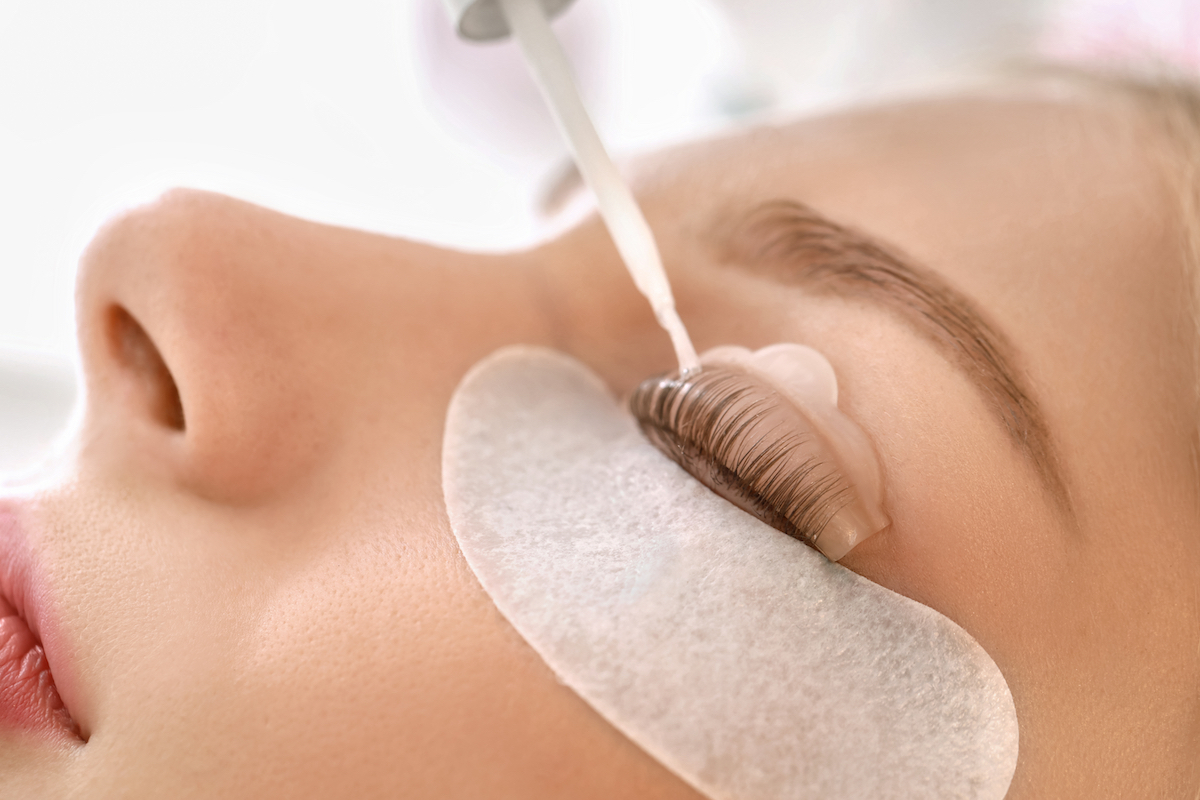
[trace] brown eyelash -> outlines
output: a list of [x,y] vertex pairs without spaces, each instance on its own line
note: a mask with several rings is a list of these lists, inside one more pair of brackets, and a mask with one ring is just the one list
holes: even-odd
[[699,372],[684,377],[668,376],[645,380],[630,397],[630,408],[648,439],[707,487],[786,534],[813,546],[829,522],[851,500],[852,490],[832,465],[803,451],[813,449],[815,433],[802,431],[808,426],[798,412],[773,389],[745,373],[720,366],[706,366]]

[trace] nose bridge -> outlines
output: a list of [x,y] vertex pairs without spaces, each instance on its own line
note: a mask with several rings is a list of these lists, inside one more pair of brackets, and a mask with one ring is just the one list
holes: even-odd
[[[321,340],[307,334],[328,324],[330,311],[318,295],[302,289],[315,283],[301,274],[312,265],[273,225],[273,215],[235,201],[195,192],[175,192],[123,217],[101,233],[85,255],[79,284],[80,335],[90,402],[118,414],[104,413],[104,425],[129,426],[173,479],[202,496],[223,502],[246,503],[272,494],[318,461],[332,419],[318,414],[322,384],[308,367],[323,357]],[[171,383],[177,394],[177,416],[171,416]],[[144,400],[147,385],[157,394],[151,403]]]

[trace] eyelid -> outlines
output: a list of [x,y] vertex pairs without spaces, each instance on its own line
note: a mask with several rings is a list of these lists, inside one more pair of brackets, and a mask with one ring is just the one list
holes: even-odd
[[1021,453],[1028,459],[1059,506],[1070,517],[1074,516],[1070,494],[1054,438],[1034,390],[1021,368],[1020,353],[986,309],[936,271],[862,231],[832,221],[810,207],[792,200],[774,200],[758,206],[748,214],[729,214],[736,224],[716,227],[725,232],[716,242],[721,263],[803,289],[808,293],[864,301],[895,315],[935,347],[973,383]]
[[[836,562],[863,540],[890,524],[882,510],[877,462],[864,433],[836,409],[836,383],[826,361],[808,348],[828,370],[833,395],[800,405],[794,392],[786,392],[756,369],[746,369],[754,357],[765,354],[762,364],[778,366],[786,353],[750,352],[740,348],[723,348],[705,355],[702,371],[682,377],[674,375],[644,381],[631,396],[630,407],[650,441],[710,489],[778,529],[810,545]],[[871,464],[849,463],[866,458]],[[822,400],[828,401],[828,408],[821,412]]]

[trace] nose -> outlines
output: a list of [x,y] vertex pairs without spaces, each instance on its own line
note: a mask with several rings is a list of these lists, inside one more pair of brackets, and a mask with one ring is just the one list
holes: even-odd
[[359,459],[367,452],[436,446],[448,398],[467,368],[494,349],[512,343],[553,344],[540,263],[518,254],[499,256],[471,254],[301,220],[215,194],[176,189],[110,223],[96,235],[81,261],[77,292],[77,316],[87,398],[81,457],[143,467],[142,474],[160,476],[206,499],[244,505],[310,485],[304,479],[338,459]]
[[321,383],[313,369],[329,352],[321,344],[335,311],[314,289],[322,284],[302,240],[289,239],[270,212],[207,193],[175,191],[110,223],[97,235],[82,259],[77,295],[79,338],[84,368],[87,404],[85,443],[104,440],[103,449],[150,462],[153,471],[206,498],[233,503],[254,502],[293,482],[322,456],[335,421],[319,417]]

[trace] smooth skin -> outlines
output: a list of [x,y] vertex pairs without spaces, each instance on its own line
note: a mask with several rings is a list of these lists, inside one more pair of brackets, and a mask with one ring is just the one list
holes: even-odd
[[[511,342],[553,346],[589,364],[619,395],[672,366],[669,343],[627,277],[602,226],[592,217],[530,252],[483,256],[311,223],[216,195],[175,190],[100,229],[81,263],[77,306],[88,402],[77,440],[36,487],[10,488],[50,593],[64,658],[50,662],[65,701],[87,741],[65,745],[18,733],[0,734],[0,795],[62,797],[696,798],[696,793],[612,728],[557,680],[494,608],[459,554],[441,501],[440,447],[445,410],[457,382],[478,359]],[[876,443],[893,526],[854,550],[844,565],[949,616],[980,642],[1010,683],[1021,731],[1020,759],[1009,798],[1195,797],[1200,781],[1200,560],[1193,325],[1179,206],[1148,127],[1104,103],[1011,95],[937,100],[838,115],[686,147],[638,164],[635,181],[697,347],[803,342],[824,352],[838,372],[842,406]],[[723,262],[712,233],[763,201],[797,199],[838,222],[873,234],[940,273],[1006,334],[1048,422],[1073,512],[1065,516],[970,381],[907,323],[869,303],[818,296]]]

